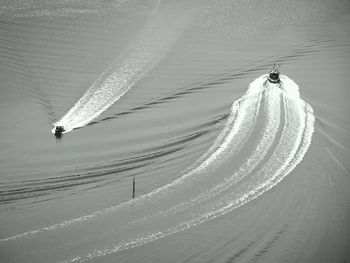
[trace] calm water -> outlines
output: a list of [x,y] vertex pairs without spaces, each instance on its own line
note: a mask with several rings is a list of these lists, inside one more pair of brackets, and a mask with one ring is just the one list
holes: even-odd
[[[90,260],[94,262],[349,262],[350,256],[347,247],[350,241],[349,221],[350,151],[349,91],[350,47],[350,5],[348,1],[256,1],[155,1],[151,0],[101,1],[57,1],[3,0],[0,5],[0,258],[5,262],[69,262]],[[253,81],[270,70],[273,63],[278,63],[290,93],[274,87],[264,88],[263,81]],[[51,132],[56,121],[70,131],[57,140]],[[136,199],[132,200],[132,178],[136,179]],[[299,85],[300,98],[296,94],[297,88],[290,79]]]

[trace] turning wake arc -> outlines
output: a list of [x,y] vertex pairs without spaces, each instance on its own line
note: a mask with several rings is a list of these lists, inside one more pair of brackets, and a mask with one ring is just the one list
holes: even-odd
[[62,133],[66,133],[76,128],[83,127],[94,119],[107,109],[124,95],[127,91],[162,59],[178,39],[188,24],[192,16],[193,10],[190,8],[180,14],[172,9],[160,6],[152,15],[142,32],[138,36],[110,67],[97,79],[87,91],[78,101],[60,120],[53,124],[52,133],[55,133],[57,127],[63,127]]
[[211,147],[180,177],[171,183],[130,201],[83,216],[9,237],[0,239],[0,245],[13,251],[18,247],[14,261],[28,259],[35,261],[49,257],[52,261],[69,262],[83,262],[139,246],[185,230],[212,219],[224,215],[258,197],[279,183],[301,162],[311,143],[315,120],[311,106],[300,98],[298,86],[288,77],[281,75],[281,86],[267,82],[268,75],[263,75],[251,83],[246,94],[233,103],[229,117],[223,129]]

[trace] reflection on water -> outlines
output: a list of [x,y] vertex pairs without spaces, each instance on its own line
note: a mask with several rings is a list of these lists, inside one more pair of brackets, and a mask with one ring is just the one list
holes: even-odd
[[[340,234],[349,212],[343,206],[349,199],[343,187],[348,186],[349,165],[348,167],[350,125],[347,119],[349,90],[349,4],[345,1],[299,1],[291,3],[287,1],[184,1],[34,1],[3,1],[0,8],[0,125],[0,180],[1,238],[57,224],[130,201],[132,177],[136,176],[137,187],[136,195],[141,196],[173,182],[196,164],[196,160],[210,149],[230,119],[230,109],[233,102],[242,97],[251,81],[268,71],[273,63],[281,64],[281,71],[299,84],[301,98],[313,107],[315,114],[315,133],[310,149],[298,167],[274,190],[283,202],[278,203],[268,194],[260,195],[256,210],[229,214],[244,230],[254,223],[260,236],[273,238],[275,231],[265,226],[271,220],[284,229],[290,223],[286,217],[274,215],[288,204],[310,219],[310,225],[296,219],[293,226],[300,227],[301,243],[312,250],[315,246],[305,240],[308,235],[314,235],[315,241],[325,230],[316,235],[312,229],[314,213],[301,200],[328,219],[333,212],[341,214],[327,244],[338,244],[340,249],[329,254],[330,259],[345,260],[341,250],[347,237]],[[50,132],[53,123],[60,120],[90,88],[97,92],[106,83],[113,88],[124,80],[127,87],[117,102],[109,101],[108,106],[80,126],[87,125],[64,135],[59,142]],[[209,253],[220,262],[233,257],[224,244],[230,240],[237,247],[236,260],[252,259],[260,244],[250,243],[258,237],[246,230],[244,239],[237,238],[240,230],[234,230],[232,236],[224,231],[231,224],[222,219],[212,236],[223,255],[215,257],[216,252]],[[239,157],[231,158],[229,163],[210,175],[219,178],[235,170],[248,154],[238,149]],[[202,262],[207,249],[204,244],[191,251],[184,247],[185,254],[195,262]],[[262,261],[268,262],[273,258],[294,260],[292,256],[271,250],[271,255]],[[270,212],[262,222],[248,221],[248,215],[257,215],[259,210]],[[162,260],[177,261],[176,252],[158,252]],[[194,242],[204,237],[196,227],[186,236]],[[312,257],[296,244],[294,250],[304,255],[300,261],[307,262]],[[124,67],[123,76],[133,67],[130,77],[121,79],[114,73]],[[219,199],[207,204],[204,210],[229,201]],[[293,244],[295,239],[293,231],[280,233]],[[161,251],[178,243],[175,238],[161,245]],[[140,249],[130,260],[139,261],[144,250]],[[254,148],[255,136],[247,141],[247,147]],[[332,199],[321,208],[321,198]],[[150,251],[145,261],[155,261]],[[11,258],[11,247],[2,256]],[[129,256],[117,254],[117,258],[123,261]],[[322,229],[327,223],[322,221],[318,226]],[[205,184],[196,189],[205,191]],[[258,127],[264,120],[258,117]],[[146,52],[151,58],[140,56]],[[97,229],[101,222],[97,222],[93,229]],[[221,232],[222,239],[214,239]],[[69,258],[68,253],[61,258]],[[338,212],[337,207],[345,212]]]

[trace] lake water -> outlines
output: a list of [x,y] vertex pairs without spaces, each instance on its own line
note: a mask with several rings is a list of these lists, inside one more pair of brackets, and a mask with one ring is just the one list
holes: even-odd
[[[222,0],[157,1],[151,0],[99,1],[3,0],[0,5],[0,258],[2,262],[330,262],[350,262],[348,247],[350,240],[350,123],[349,119],[350,77],[350,3],[345,0],[327,1]],[[282,88],[264,83],[273,63],[280,64]],[[57,140],[51,131],[55,124],[64,126],[68,132]],[[131,199],[133,178],[136,185],[135,198]]]

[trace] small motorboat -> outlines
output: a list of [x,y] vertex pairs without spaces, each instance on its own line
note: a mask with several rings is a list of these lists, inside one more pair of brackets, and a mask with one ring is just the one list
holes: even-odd
[[62,134],[65,130],[63,126],[56,126],[55,131],[54,133],[56,138],[61,138]]
[[273,68],[269,74],[269,76],[268,80],[270,83],[279,84],[281,81],[279,77],[279,73],[280,74],[276,66],[277,65],[273,65]]

